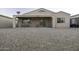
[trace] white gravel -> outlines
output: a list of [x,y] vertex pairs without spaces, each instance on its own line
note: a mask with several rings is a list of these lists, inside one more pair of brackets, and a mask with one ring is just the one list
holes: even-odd
[[79,50],[79,29],[77,28],[71,28],[73,29],[68,28],[70,29],[66,28],[62,29],[56,28],[21,28],[11,29],[7,28],[9,29],[0,29],[0,48],[1,52],[2,50],[6,51],[4,50],[15,51],[29,51],[27,50],[32,51],[74,51],[72,50],[76,51]]

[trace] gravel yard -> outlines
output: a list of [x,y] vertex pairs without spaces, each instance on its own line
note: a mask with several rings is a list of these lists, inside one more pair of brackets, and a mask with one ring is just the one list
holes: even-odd
[[67,29],[69,28],[62,29],[56,28],[21,28],[11,29],[7,28],[9,29],[0,29],[0,50],[3,51],[79,51],[79,29],[78,28],[74,28],[70,29],[71,28]]

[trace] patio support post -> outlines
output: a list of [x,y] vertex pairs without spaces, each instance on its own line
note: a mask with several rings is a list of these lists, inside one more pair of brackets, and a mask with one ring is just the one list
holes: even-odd
[[16,28],[16,18],[14,16],[13,21],[13,28]]
[[56,26],[56,21],[55,17],[52,17],[52,27],[55,28]]

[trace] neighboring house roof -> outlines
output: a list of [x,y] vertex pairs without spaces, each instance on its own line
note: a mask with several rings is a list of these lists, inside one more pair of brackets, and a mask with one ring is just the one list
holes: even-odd
[[12,18],[7,16],[1,15],[0,16],[3,17],[10,19],[14,19]]
[[74,18],[79,17],[79,14],[75,14],[77,15],[72,15],[71,18]]

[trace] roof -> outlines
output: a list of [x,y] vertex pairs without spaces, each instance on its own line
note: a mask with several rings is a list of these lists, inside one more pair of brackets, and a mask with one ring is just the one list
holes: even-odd
[[31,13],[36,11],[40,11],[44,12],[45,11],[49,11],[51,13],[55,13],[55,12],[48,10],[44,8],[41,8],[34,10],[27,13],[24,13],[23,15]]
[[77,15],[72,15],[71,18],[74,18],[79,17],[79,14],[75,14]]
[[64,13],[70,15],[69,13],[63,11],[60,11],[56,13]]
[[21,15],[13,15],[16,17],[36,17],[34,16],[38,17],[42,17],[46,16],[47,18],[47,16],[52,17],[50,16],[55,16],[59,13],[61,13],[69,15],[71,14],[61,11],[56,13],[56,12],[51,11],[44,8],[40,8],[35,10],[34,10],[27,13],[25,13]]
[[12,18],[7,16],[1,15],[0,15],[2,17],[9,18],[10,19],[14,19]]
[[77,15],[72,15],[72,17],[77,16],[79,16],[79,14],[75,14]]

